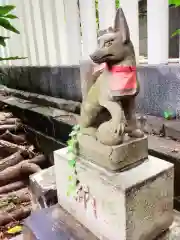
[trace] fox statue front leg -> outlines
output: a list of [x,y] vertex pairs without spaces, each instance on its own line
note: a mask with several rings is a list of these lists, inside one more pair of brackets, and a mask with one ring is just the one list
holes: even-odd
[[129,136],[136,138],[140,138],[144,136],[144,132],[140,129],[138,128],[137,123],[135,108],[135,97],[128,97],[128,98],[123,100],[122,103],[124,111],[127,121],[127,125],[126,132],[127,132]]

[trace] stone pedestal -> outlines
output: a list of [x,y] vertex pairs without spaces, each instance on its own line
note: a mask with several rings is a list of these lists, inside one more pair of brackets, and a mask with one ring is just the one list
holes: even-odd
[[107,240],[151,240],[170,227],[173,220],[173,165],[165,161],[151,156],[143,163],[127,171],[116,173],[111,172],[99,167],[88,161],[81,159],[76,163],[77,175],[80,183],[84,188],[84,198],[80,198],[81,201],[75,200],[73,196],[67,196],[67,192],[69,183],[69,178],[72,174],[72,168],[68,165],[67,154],[67,149],[65,148],[54,152],[56,182],[59,204],[79,221],[100,239]]
[[45,169],[30,176],[30,187],[32,194],[32,201],[33,211],[36,211],[37,209],[46,208],[51,206],[57,203],[57,192],[56,187],[54,170],[54,166],[51,167],[47,169]]
[[130,138],[125,141],[121,144],[116,146],[108,146],[101,143],[91,136],[85,135],[81,134],[78,139],[79,145],[79,154],[83,159],[84,157],[82,156],[86,156],[85,158],[90,161],[108,170],[113,171],[118,171],[121,169],[129,168],[134,165],[137,164],[141,163],[143,160],[148,158],[148,146],[147,135],[142,138],[135,138],[137,139]]

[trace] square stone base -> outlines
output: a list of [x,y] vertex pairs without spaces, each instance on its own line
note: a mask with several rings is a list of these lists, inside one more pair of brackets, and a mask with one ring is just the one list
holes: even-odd
[[72,174],[72,168],[68,165],[67,154],[67,149],[65,148],[54,152],[55,170],[58,199],[59,204],[100,239],[107,240],[149,240],[153,239],[168,228],[172,224],[173,218],[173,182],[174,178],[173,173],[174,169],[172,164],[149,155],[149,159],[136,167],[127,171],[116,173],[110,172],[91,163],[91,162],[81,159],[76,164],[77,176],[84,190],[83,197],[77,200],[72,196],[68,196],[67,193],[69,183],[69,178]]
[[117,171],[122,169],[131,167],[131,165],[136,164],[137,164],[148,157],[148,145],[147,136],[146,136],[142,138],[135,139],[131,138],[125,141],[123,144],[115,146],[109,146],[101,144],[101,143],[91,136],[85,135],[81,135],[78,140],[79,144],[79,155],[83,158],[85,155],[85,158],[101,167],[105,168],[112,171]]
[[43,170],[42,170],[30,176],[30,187],[32,194],[32,201],[33,211],[35,211],[42,208],[46,208],[51,206],[57,203],[57,191],[56,187],[54,170],[54,166],[51,167]]

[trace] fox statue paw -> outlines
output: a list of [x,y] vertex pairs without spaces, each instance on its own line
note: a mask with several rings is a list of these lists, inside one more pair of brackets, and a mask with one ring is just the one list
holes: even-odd
[[123,142],[124,130],[125,124],[122,123],[115,127],[113,123],[110,121],[108,122],[104,122],[106,123],[101,124],[97,131],[97,136],[96,134],[98,141],[100,141],[102,144],[111,146],[115,145],[118,145],[122,143]]
[[131,132],[127,134],[131,137],[138,138],[142,138],[144,136],[144,132],[142,130],[138,129],[135,129]]

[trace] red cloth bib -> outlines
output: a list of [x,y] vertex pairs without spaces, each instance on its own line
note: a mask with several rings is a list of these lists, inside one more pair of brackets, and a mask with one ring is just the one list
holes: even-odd
[[110,80],[110,87],[113,95],[124,96],[128,95],[132,95],[136,94],[137,90],[137,82],[136,71],[136,67],[126,66],[113,66],[110,70],[111,73],[112,71],[112,77]]
[[113,66],[110,70],[105,62],[102,64],[98,65],[94,68],[94,72],[101,71],[101,72],[105,69],[112,73],[112,77],[110,77],[110,88],[113,96],[124,96],[135,95],[137,91],[137,86],[136,67],[132,66]]

